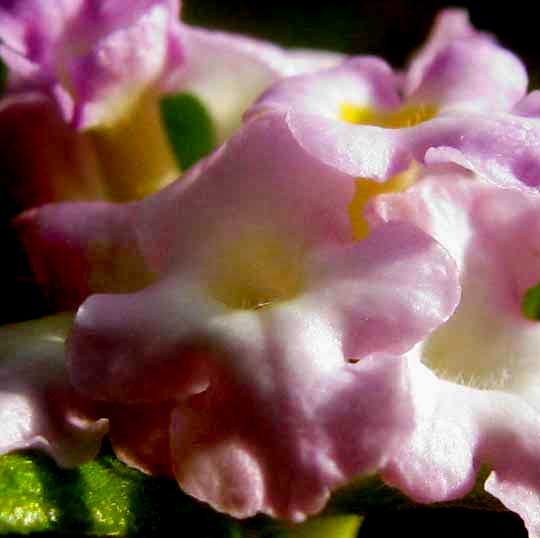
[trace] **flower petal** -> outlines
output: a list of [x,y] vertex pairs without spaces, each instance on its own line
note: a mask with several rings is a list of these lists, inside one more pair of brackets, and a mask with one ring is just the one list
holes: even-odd
[[288,74],[291,69],[285,52],[277,47],[265,42],[229,33],[213,31],[182,25],[182,42],[185,48],[185,65],[168,82],[168,90],[191,92],[203,101],[215,123],[219,143],[225,141],[240,125],[242,114],[264,89],[276,80]]
[[347,248],[324,254],[324,264],[311,285],[321,291],[314,292],[314,301],[319,303],[316,308],[329,309],[336,318],[330,324],[343,330],[342,336],[345,356],[350,360],[360,360],[374,353],[401,355],[443,323],[451,316],[460,299],[460,288],[456,266],[448,253],[429,236],[404,222],[378,227],[364,240]]
[[384,195],[373,201],[369,217],[371,222],[412,222],[427,231],[452,253],[461,271],[462,299],[453,317],[414,349],[409,359],[417,427],[411,439],[405,444],[384,473],[388,481],[418,501],[430,502],[454,499],[464,495],[472,487],[480,465],[487,464],[494,472],[485,487],[523,517],[533,536],[539,532],[538,514],[540,499],[537,494],[540,480],[536,472],[540,438],[538,347],[540,340],[537,323],[526,318],[521,312],[521,303],[526,290],[538,282],[540,269],[538,233],[540,202],[537,196],[515,190],[501,189],[471,176],[461,175],[447,170],[445,174],[431,174],[400,195]]
[[[310,318],[303,315],[291,324],[292,311],[287,318],[274,320],[296,343],[292,356],[265,366],[257,361],[267,371],[275,370],[264,390],[250,382],[232,380],[221,372],[216,372],[209,390],[179,406],[173,416],[172,433],[175,474],[182,488],[195,497],[209,503],[216,509],[238,517],[248,517],[258,512],[298,521],[322,509],[331,491],[357,474],[371,471],[388,458],[410,427],[404,400],[405,388],[402,382],[402,366],[400,360],[392,357],[379,357],[354,366],[345,366],[329,375],[317,371],[320,363],[310,356]],[[272,338],[272,345],[292,349],[283,338],[279,344]],[[348,410],[342,412],[344,401]]]
[[97,4],[86,0],[64,0],[53,5],[41,0],[25,0],[0,8],[0,28],[6,28],[8,43],[0,51],[11,68],[10,86],[13,91],[28,89],[40,90],[52,97],[56,97],[68,120],[78,127],[86,128],[114,121],[132,105],[150,84],[159,82],[163,70],[178,67],[182,60],[177,28],[179,6],[177,0],[137,0],[131,3],[129,11],[123,8],[120,3],[110,1]]
[[64,340],[71,324],[71,316],[58,316],[1,328],[0,399],[0,416],[3,425],[0,437],[0,453],[29,448],[37,448],[47,451],[60,466],[71,467],[93,458],[99,450],[101,439],[108,429],[108,420],[97,418],[96,410],[91,403],[75,393],[68,382],[64,360]]
[[456,105],[480,109],[508,110],[525,95],[528,82],[526,70],[521,61],[509,51],[497,45],[494,39],[489,35],[475,30],[469,23],[467,14],[464,10],[449,9],[441,11],[436,20],[431,35],[425,45],[414,57],[407,71],[405,82],[405,95],[413,101],[436,104],[443,108]]
[[309,249],[311,245],[337,244],[351,241],[353,236],[346,209],[354,193],[354,185],[347,177],[322,164],[301,149],[291,135],[281,114],[270,113],[247,124],[219,150],[177,182],[139,203],[136,209],[135,221],[141,250],[153,269],[160,273],[185,267],[191,270],[205,257],[213,256],[228,244],[238,244],[243,236],[253,243],[273,236],[284,239],[291,249]]
[[335,67],[311,73],[289,77],[275,84],[265,92],[248,113],[248,118],[268,110],[277,110],[285,112],[311,114],[333,119],[341,119],[341,106],[347,104],[362,108],[390,108],[399,106],[398,80],[388,65],[384,61],[374,57],[357,57],[349,60]]
[[[141,96],[149,85],[158,81],[165,67],[172,68],[169,53],[173,53],[177,67],[181,62],[178,44],[170,42],[178,40],[178,31],[169,31],[174,25],[178,16],[178,6],[176,2],[151,0],[139,0],[127,10],[108,5],[98,10],[84,14],[79,24],[91,27],[95,33],[101,25],[109,29],[108,33],[97,38],[88,52],[66,58],[65,69],[75,101],[74,121],[77,126],[87,128],[106,123],[112,123]],[[70,39],[77,40],[73,34]]]
[[540,446],[540,416],[537,409],[515,395],[497,391],[481,391],[440,380],[414,357],[410,361],[410,378],[417,426],[411,438],[401,446],[383,473],[385,480],[403,491],[417,502],[436,502],[460,498],[473,488],[477,473],[483,463],[494,471],[486,482],[486,489],[523,518],[531,536],[536,536],[540,530],[538,515],[540,508],[540,477],[537,471]]
[[93,203],[75,203],[51,204],[25,212],[16,219],[17,232],[25,247],[33,271],[38,282],[42,286],[50,300],[58,309],[76,308],[90,293],[107,292],[126,292],[142,288],[154,278],[138,248],[131,220],[131,207],[97,202]]
[[441,10],[437,15],[428,38],[421,48],[414,55],[407,69],[405,87],[408,95],[414,92],[421,83],[425,75],[425,71],[441,50],[445,49],[450,43],[460,40],[466,40],[472,38],[482,39],[488,41],[495,41],[487,34],[478,32],[470,23],[467,10],[451,8]]
[[453,317],[433,334],[423,351],[424,357],[436,371],[447,378],[482,388],[507,390],[538,401],[537,381],[540,371],[536,358],[540,337],[537,324],[524,316],[521,311],[521,302],[527,290],[538,282],[540,271],[538,231],[539,225],[540,203],[537,197],[517,191],[499,188],[471,178],[448,175],[446,177],[435,175],[421,181],[407,192],[397,195],[384,195],[373,202],[369,220],[411,222],[421,227],[450,251],[460,269],[463,293],[461,302]]
[[526,70],[522,62],[509,51],[495,45],[489,41],[473,38],[458,41],[447,46],[434,57],[432,63],[426,66],[423,79],[414,92],[407,95],[411,102],[428,103],[435,105],[442,109],[456,107],[490,111],[495,110],[509,110],[526,94],[528,82]]
[[0,174],[12,195],[22,207],[36,206],[52,200],[81,199],[96,199],[102,196],[104,190],[98,170],[95,154],[88,140],[82,137],[64,122],[56,105],[47,98],[35,93],[29,93],[4,98],[0,107],[0,159],[2,163]]

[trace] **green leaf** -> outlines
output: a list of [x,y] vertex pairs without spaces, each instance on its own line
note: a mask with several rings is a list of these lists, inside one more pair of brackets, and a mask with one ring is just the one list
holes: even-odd
[[213,150],[216,145],[216,136],[212,121],[206,108],[198,98],[188,92],[163,96],[160,100],[160,108],[161,118],[173,152],[180,168],[186,170]]
[[8,70],[6,65],[2,60],[0,57],[0,97],[1,97],[5,90],[7,82],[8,74]]
[[241,538],[239,524],[233,519],[214,512],[182,493],[175,481],[149,477],[124,465],[109,452],[105,452],[96,460],[71,470],[60,469],[46,456],[36,452],[27,452],[0,457],[0,534],[59,533],[73,535],[155,537],[168,535],[171,529],[177,529],[180,536],[186,528],[193,529],[190,538]]
[[527,318],[536,321],[540,320],[540,284],[534,286],[529,288],[524,295],[521,307],[523,315]]

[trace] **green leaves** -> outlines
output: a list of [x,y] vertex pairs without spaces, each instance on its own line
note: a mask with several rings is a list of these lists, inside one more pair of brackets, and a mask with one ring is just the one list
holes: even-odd
[[231,518],[213,512],[182,493],[175,481],[149,477],[124,465],[109,452],[105,452],[98,459],[72,470],[59,469],[47,456],[32,452],[12,454],[0,458],[0,534],[26,534],[36,532],[55,532],[77,536],[88,534],[98,536],[111,535],[141,537],[165,536],[172,529],[194,529],[189,538],[240,538],[238,523]]
[[160,110],[162,122],[175,157],[180,168],[184,171],[212,151],[216,145],[216,138],[212,121],[205,107],[197,97],[188,93],[181,93],[163,96],[160,100]]
[[540,284],[534,286],[529,288],[524,295],[521,306],[522,314],[527,318],[536,321],[540,320]]

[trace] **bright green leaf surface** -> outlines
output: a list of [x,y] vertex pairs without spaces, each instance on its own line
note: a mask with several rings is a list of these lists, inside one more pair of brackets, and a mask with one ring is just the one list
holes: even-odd
[[527,318],[535,321],[540,320],[540,284],[528,289],[525,294],[522,301],[522,311],[523,315]]
[[13,454],[0,458],[0,534],[26,534],[36,532],[48,532],[75,535],[97,535],[138,536],[142,537],[165,536],[171,528],[181,530],[191,529],[189,538],[240,538],[238,524],[232,519],[211,511],[182,494],[174,481],[149,477],[129,468],[117,460],[110,454],[105,454],[96,460],[73,470],[61,470],[46,456],[31,452],[23,454]]
[[160,109],[162,121],[175,157],[180,168],[184,171],[212,151],[216,145],[216,139],[212,121],[205,107],[198,98],[187,92],[165,96],[160,99]]

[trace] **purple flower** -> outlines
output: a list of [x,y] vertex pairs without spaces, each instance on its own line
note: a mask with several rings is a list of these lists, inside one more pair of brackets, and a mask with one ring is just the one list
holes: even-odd
[[395,74],[383,60],[372,57],[360,57],[349,60],[336,67],[310,74],[287,78],[273,85],[247,114],[247,118],[272,110],[278,110],[285,114],[288,128],[302,147],[325,163],[355,178],[367,178],[382,182],[408,169],[414,160],[420,163],[455,162],[505,186],[536,186],[539,175],[540,125],[537,118],[519,112],[527,87],[527,78],[524,66],[513,54],[496,44],[492,38],[473,29],[462,11],[449,10],[442,12],[426,45],[414,57],[405,74]]
[[537,470],[540,451],[540,422],[538,381],[540,374],[538,355],[540,336],[538,322],[525,317],[522,307],[526,292],[538,284],[540,272],[539,242],[540,202],[536,195],[515,190],[502,189],[471,175],[454,170],[429,173],[405,192],[378,196],[368,207],[368,219],[373,226],[394,222],[419,226],[449,251],[458,264],[462,289],[461,301],[453,316],[408,354],[410,389],[414,401],[415,431],[408,441],[403,443],[383,472],[384,478],[419,502],[432,502],[460,498],[472,488],[481,465],[487,465],[491,471],[484,487],[522,517],[532,537],[540,534],[540,475]]

